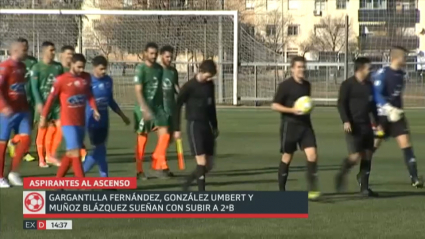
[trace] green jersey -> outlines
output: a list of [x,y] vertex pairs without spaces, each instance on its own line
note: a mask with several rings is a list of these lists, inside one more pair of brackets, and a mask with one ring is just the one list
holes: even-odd
[[27,56],[27,58],[22,62],[25,64],[26,68],[26,73],[25,77],[27,82],[26,86],[26,90],[28,101],[30,104],[31,105],[34,103],[32,95],[32,93],[30,81],[31,68],[37,63],[37,59],[31,56]]
[[31,70],[31,83],[33,95],[35,100],[36,104],[44,104],[48,97],[51,91],[55,78],[63,73],[63,68],[61,64],[57,62],[53,61],[52,63],[47,65],[43,62],[40,62],[34,65]]
[[63,65],[63,72],[65,73],[70,71],[70,68],[68,67],[64,67]]
[[[150,108],[154,110],[153,108],[163,108],[163,103],[162,80],[163,70],[162,66],[156,63],[152,66],[148,66],[144,63],[137,66],[135,70],[135,75],[134,80],[135,84],[139,84],[142,85],[142,92],[144,99]],[[140,105],[136,104],[136,108],[140,109]]]
[[176,69],[171,66],[167,68],[163,68],[162,87],[163,94],[164,108],[165,112],[169,115],[172,115],[176,106],[176,95],[178,92],[176,91],[176,87],[178,87],[178,73]]

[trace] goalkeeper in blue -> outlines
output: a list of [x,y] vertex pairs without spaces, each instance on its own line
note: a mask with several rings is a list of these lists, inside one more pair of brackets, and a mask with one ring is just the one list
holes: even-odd
[[106,157],[106,145],[109,128],[109,117],[108,108],[110,107],[114,112],[118,114],[126,125],[130,124],[129,118],[123,113],[113,97],[113,81],[111,77],[106,74],[108,62],[104,56],[97,56],[92,60],[93,70],[91,77],[93,95],[95,99],[99,114],[101,115],[101,119],[98,121],[94,120],[92,109],[88,104],[86,108],[86,125],[88,133],[93,149],[84,162],[83,167],[85,174],[96,164],[98,165],[99,171],[101,177],[108,177],[108,167]]
[[384,138],[391,137],[395,138],[399,146],[403,153],[405,162],[410,176],[412,186],[418,188],[423,187],[423,180],[418,175],[417,164],[412,145],[410,140],[409,131],[407,120],[403,110],[402,98],[405,82],[405,73],[403,69],[406,63],[406,55],[407,51],[401,47],[392,47],[390,54],[391,61],[390,66],[384,67],[377,71],[372,77],[374,88],[374,96],[378,110],[379,125],[381,125],[384,135],[375,140],[375,150],[377,149]]

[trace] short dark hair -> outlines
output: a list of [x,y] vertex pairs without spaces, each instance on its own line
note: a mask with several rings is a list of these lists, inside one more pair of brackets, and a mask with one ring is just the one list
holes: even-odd
[[212,60],[205,60],[200,64],[199,68],[199,72],[205,73],[209,73],[213,75],[215,75],[217,72],[217,67],[214,61]]
[[96,66],[102,65],[106,67],[108,64],[108,63],[107,59],[103,56],[97,56],[92,59],[92,64],[94,67],[98,67]]
[[172,54],[174,53],[174,49],[173,47],[169,45],[164,45],[166,46],[161,47],[160,52],[160,54],[164,54],[166,52],[170,52]]
[[292,58],[290,64],[291,68],[294,67],[295,63],[299,62],[306,63],[306,61],[305,57],[301,56],[296,56]]
[[20,37],[16,39],[17,42],[24,43],[28,45],[28,40],[22,37]]
[[73,54],[72,59],[71,61],[73,62],[71,63],[82,62],[85,64],[86,63],[86,59],[83,54],[75,53],[77,54]]
[[62,53],[68,50],[75,51],[75,47],[74,47],[70,45],[64,45],[63,47],[62,45],[61,51]]
[[362,69],[363,69],[364,66],[371,63],[371,60],[369,58],[365,57],[358,57],[358,58],[354,60],[354,71],[356,72]]
[[43,48],[51,46],[54,47],[55,46],[54,43],[50,42],[51,41],[46,41],[42,43],[41,47]]
[[158,48],[159,48],[157,44],[153,42],[148,42],[145,46],[144,51],[146,51],[150,48],[154,48],[154,49],[158,50]]

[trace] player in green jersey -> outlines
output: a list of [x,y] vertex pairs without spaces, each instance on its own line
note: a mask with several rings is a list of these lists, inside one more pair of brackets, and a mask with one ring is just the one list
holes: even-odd
[[[31,91],[30,78],[30,71],[32,66],[37,63],[37,59],[33,57],[28,55],[28,40],[24,38],[18,38],[18,42],[24,44],[24,49],[26,56],[24,61],[22,62],[25,64],[26,68],[26,78],[27,82],[26,89],[28,101],[31,107],[32,111],[32,117],[33,121],[35,121],[34,114],[34,103]],[[13,158],[15,154],[15,145],[20,142],[19,135],[15,135],[9,142],[8,147],[8,151],[11,158]],[[24,161],[30,162],[35,160],[35,157],[33,156],[28,152],[23,158]]]
[[158,142],[155,150],[152,156],[152,168],[155,173],[155,177],[164,178],[168,177],[159,165],[166,163],[166,153],[170,137],[168,133],[168,119],[164,110],[162,84],[163,68],[156,61],[158,54],[158,46],[154,43],[149,43],[145,46],[144,53],[144,62],[136,67],[134,80],[135,84],[136,97],[137,101],[134,109],[135,129],[138,135],[137,140],[136,158],[137,176],[142,179],[147,179],[142,167],[148,134],[156,129],[158,136]]
[[60,59],[64,72],[68,72],[70,68],[71,63],[73,54],[75,53],[75,48],[69,45],[64,45],[61,49]]
[[[173,135],[174,130],[172,117],[174,113],[176,106],[176,97],[179,91],[178,74],[176,68],[171,65],[173,57],[174,50],[172,46],[167,45],[160,48],[161,64],[163,68],[162,87],[163,93],[164,109],[168,119],[168,132],[170,136],[170,144],[172,140],[171,135]],[[164,165],[159,165],[170,177],[174,176],[172,172],[170,171],[166,162]]]
[[[43,106],[51,91],[55,78],[63,73],[63,68],[61,64],[54,61],[55,55],[55,47],[53,43],[49,42],[44,42],[42,45],[42,60],[33,66],[31,70],[31,87],[36,107],[37,113],[41,113]],[[39,166],[44,168],[48,167],[47,163],[59,166],[59,161],[53,153],[52,149],[56,131],[56,124],[60,125],[59,118],[59,110],[60,110],[58,102],[56,102],[49,115],[49,126],[46,128],[39,128],[38,131],[36,142],[39,159]]]

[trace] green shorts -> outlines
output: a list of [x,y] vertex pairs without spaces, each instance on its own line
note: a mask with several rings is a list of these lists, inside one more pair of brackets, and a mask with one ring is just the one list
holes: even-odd
[[144,121],[143,116],[143,112],[139,109],[135,109],[134,112],[134,130],[138,133],[150,133],[156,127],[168,127],[169,122],[169,118],[162,109],[157,108],[157,109],[152,110],[153,115],[153,119],[149,121]]
[[59,120],[60,116],[60,106],[58,104],[54,104],[50,111],[49,115],[48,116],[48,121],[52,121]]

